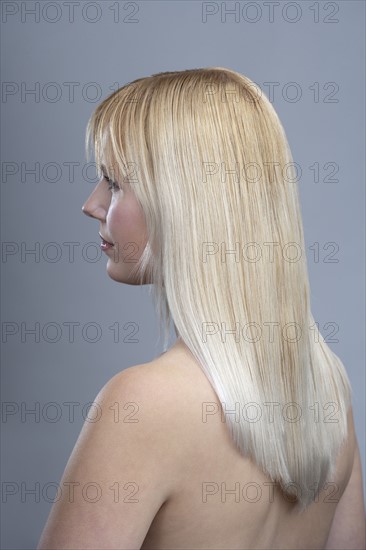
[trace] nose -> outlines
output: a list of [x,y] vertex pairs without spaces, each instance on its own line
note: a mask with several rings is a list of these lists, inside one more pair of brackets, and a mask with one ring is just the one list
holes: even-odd
[[85,202],[81,209],[84,214],[90,217],[95,218],[101,220],[105,220],[106,213],[104,209],[101,207],[94,207],[89,205],[88,201]]
[[84,214],[90,217],[95,218],[104,222],[106,217],[107,211],[107,204],[104,204],[103,197],[98,184],[94,190],[83,205],[81,209]]

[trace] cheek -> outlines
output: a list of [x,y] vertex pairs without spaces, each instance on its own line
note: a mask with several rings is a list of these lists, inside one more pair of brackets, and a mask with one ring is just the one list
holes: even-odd
[[114,242],[118,242],[121,245],[128,242],[134,242],[142,246],[146,241],[146,228],[143,213],[137,201],[129,195],[127,194],[119,200],[115,200],[111,203],[106,220],[110,235],[112,237]]

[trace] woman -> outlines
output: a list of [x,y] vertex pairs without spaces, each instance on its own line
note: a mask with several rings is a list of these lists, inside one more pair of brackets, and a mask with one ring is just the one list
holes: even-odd
[[86,422],[64,472],[61,485],[77,488],[72,496],[65,494],[55,503],[37,548],[154,549],[364,548],[364,511],[360,457],[353,422],[350,385],[342,362],[323,341],[311,313],[305,247],[294,164],[283,128],[269,100],[251,80],[233,71],[217,67],[160,73],[133,81],[113,93],[98,106],[88,123],[86,144],[93,144],[100,181],[82,208],[84,213],[98,220],[102,246],[108,259],[107,270],[111,279],[128,284],[152,284],[155,302],[165,329],[165,349],[172,320],[178,340],[169,350],[149,363],[125,369],[107,382],[94,400],[101,414],[97,422]]

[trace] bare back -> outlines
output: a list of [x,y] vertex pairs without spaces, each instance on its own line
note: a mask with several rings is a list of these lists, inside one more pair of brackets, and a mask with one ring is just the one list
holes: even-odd
[[171,443],[185,445],[189,450],[189,460],[179,465],[172,483],[171,495],[162,505],[152,523],[141,548],[147,550],[155,548],[164,549],[292,549],[316,549],[325,548],[338,502],[346,487],[352,471],[356,441],[351,410],[348,417],[349,432],[347,441],[339,453],[334,483],[325,488],[303,514],[299,515],[294,511],[294,503],[251,461],[240,454],[231,440],[227,426],[222,421],[220,414],[212,415],[205,423],[202,419],[202,403],[219,404],[218,398],[206,377],[190,353],[180,345],[176,345],[164,355],[152,362],[152,366],[177,372],[179,380],[179,398],[185,399],[187,404],[187,424],[183,434],[177,434],[177,441]]

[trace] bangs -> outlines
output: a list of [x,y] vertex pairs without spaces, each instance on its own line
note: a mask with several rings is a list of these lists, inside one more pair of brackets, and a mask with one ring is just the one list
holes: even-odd
[[127,145],[128,128],[133,129],[133,118],[134,102],[131,101],[131,86],[127,85],[105,99],[97,108],[91,116],[87,124],[85,146],[86,144],[86,156],[89,161],[93,152],[95,157],[96,171],[99,177],[105,175],[115,182],[129,182],[131,172],[130,163],[127,156],[131,156],[131,147],[127,150]]

